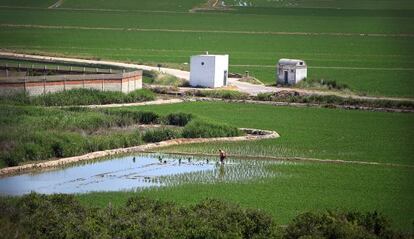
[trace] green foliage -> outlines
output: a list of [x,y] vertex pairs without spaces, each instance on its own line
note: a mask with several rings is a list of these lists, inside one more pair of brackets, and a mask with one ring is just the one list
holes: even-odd
[[391,230],[390,224],[384,216],[376,212],[361,213],[359,212],[335,212],[313,213],[308,212],[300,215],[293,219],[293,220],[286,228],[283,238],[289,239],[302,238],[304,237],[309,238],[362,238],[403,238],[402,235],[399,235]]
[[249,94],[233,90],[194,90],[192,91],[187,91],[186,94],[187,95],[202,97],[221,98],[221,99],[234,100],[244,100],[249,98]]
[[385,108],[408,109],[414,109],[414,102],[410,101],[382,100],[377,100],[358,98],[346,98],[334,95],[317,95],[313,94],[309,95],[302,95],[295,92],[287,94],[281,94],[281,92],[274,93],[260,93],[252,99],[256,100],[263,101],[270,101],[281,102],[313,104],[330,105],[339,105],[361,107]]
[[117,109],[113,109],[105,110],[106,113],[110,115],[120,116],[122,120],[121,119],[122,124],[131,124],[130,120],[132,119],[133,123],[150,124],[155,124],[160,123],[160,116],[156,113],[149,111],[139,111],[133,110],[126,108],[119,108]]
[[19,94],[9,97],[1,97],[0,101],[4,102],[26,104],[34,105],[55,106],[82,105],[106,104],[119,103],[127,103],[147,101],[154,100],[155,96],[151,91],[146,89],[142,89],[131,92],[127,94],[120,92],[103,92],[98,90],[88,89],[73,89],[65,91],[54,93],[49,93],[45,95],[35,96],[30,97],[24,94]]
[[183,137],[188,138],[202,138],[225,137],[229,137],[240,136],[244,134],[238,129],[229,125],[225,124],[220,124],[209,122],[198,120],[193,120],[184,127],[183,132]]
[[6,222],[0,226],[4,231],[0,232],[5,235],[13,235],[17,229],[23,235],[28,235],[32,238],[143,238],[251,238],[274,238],[276,234],[276,227],[271,216],[257,210],[245,209],[240,206],[217,200],[205,200],[198,204],[191,207],[181,207],[173,203],[165,202],[139,197],[130,198],[124,206],[115,209],[110,205],[105,208],[99,209],[82,206],[72,195],[56,195],[48,196],[32,193],[19,199],[13,203],[0,201],[0,221]]
[[187,125],[193,118],[194,117],[192,114],[180,112],[176,112],[178,113],[171,113],[165,116],[166,122],[170,125],[183,126]]
[[177,129],[166,128],[164,127],[162,128],[152,129],[145,131],[145,133],[143,135],[143,140],[146,142],[158,142],[172,139],[179,138],[181,135],[181,131]]
[[323,89],[332,90],[336,90],[340,91],[349,90],[349,86],[347,84],[341,83],[337,83],[337,81],[335,80],[325,80],[323,79],[319,80],[306,78],[294,86],[300,88],[311,88],[325,90]]

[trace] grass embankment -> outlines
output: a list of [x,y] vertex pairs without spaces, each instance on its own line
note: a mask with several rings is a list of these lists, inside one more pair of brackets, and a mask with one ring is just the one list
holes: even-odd
[[[0,21],[7,24],[41,25],[75,26],[98,28],[121,28],[117,30],[87,29],[41,29],[17,27],[3,27],[0,36],[0,45],[5,48],[35,52],[45,52],[88,57],[153,64],[182,64],[188,62],[191,55],[203,53],[206,49],[213,53],[226,53],[231,55],[230,71],[242,73],[248,71],[266,84],[273,84],[275,80],[275,64],[279,58],[295,58],[304,59],[309,66],[309,78],[316,79],[335,80],[341,84],[347,84],[354,92],[377,95],[413,97],[413,84],[411,80],[413,47],[411,43],[411,37],[401,36],[386,37],[359,35],[362,33],[400,34],[413,32],[412,17],[412,10],[364,10],[322,9],[272,9],[271,14],[261,14],[258,8],[258,15],[251,15],[241,12],[189,14],[164,13],[85,11],[49,11],[29,9],[1,9]],[[263,33],[276,31],[292,33],[303,32],[316,33],[307,35],[275,35]],[[165,31],[124,31],[125,28],[133,28],[139,25],[142,29],[165,29]],[[339,33],[346,35],[319,35],[319,33]],[[239,33],[211,32],[210,31],[239,31]],[[95,8],[104,3],[96,1]],[[188,30],[197,32],[180,32],[180,30]]]
[[27,105],[50,106],[66,106],[89,105],[95,105],[119,103],[128,103],[150,101],[155,99],[155,94],[147,89],[140,89],[126,94],[122,92],[103,92],[98,90],[86,89],[73,89],[65,91],[36,96],[30,96],[22,94],[0,97],[0,102],[4,104],[22,104]]
[[21,238],[44,238],[125,238],[270,238],[298,238],[302,236],[323,236],[327,238],[347,238],[357,235],[364,238],[396,238],[398,234],[391,229],[387,218],[378,213],[338,212],[308,213],[300,215],[291,222],[286,229],[278,228],[275,222],[267,213],[254,209],[246,209],[236,204],[228,203],[223,201],[207,199],[193,206],[182,207],[174,203],[138,197],[132,197],[121,207],[115,208],[111,205],[100,209],[82,206],[73,196],[65,195],[44,196],[35,194],[30,194],[19,199],[15,202],[5,201],[0,201],[0,228],[4,237],[12,237],[17,235]]
[[[364,107],[376,109],[389,109],[410,110],[414,110],[414,102],[412,101],[395,100],[387,99],[368,99],[347,97],[343,97],[335,95],[304,94],[299,92],[291,91],[284,91],[269,93],[260,93],[256,96],[251,96],[246,93],[233,90],[191,90],[185,92],[185,96],[207,97],[228,100],[250,100],[259,101],[282,102],[291,103],[316,104],[327,108],[346,107]],[[176,89],[169,87],[159,87],[151,89],[153,91],[160,94],[164,94],[176,91]],[[346,87],[336,85],[336,82],[331,82],[324,84],[320,87],[326,88],[330,87],[334,87],[337,89]]]
[[[227,125],[210,123],[197,119],[188,124],[194,118],[191,114],[177,113],[170,113],[163,116],[149,111],[132,111],[125,109],[93,110],[85,108],[74,107],[70,108],[43,108],[30,106],[0,105],[0,131],[0,146],[2,150],[0,156],[0,166],[13,166],[30,161],[46,160],[50,159],[80,155],[89,152],[140,145],[145,142],[157,142],[170,139],[184,137],[217,137],[238,136],[242,134],[238,129]],[[141,124],[164,124],[161,128],[149,130],[140,130],[133,126]],[[170,128],[171,125],[182,126],[181,128]]]

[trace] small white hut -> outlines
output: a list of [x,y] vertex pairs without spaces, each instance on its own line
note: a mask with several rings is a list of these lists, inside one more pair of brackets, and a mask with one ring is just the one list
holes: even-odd
[[192,56],[190,62],[190,86],[196,86],[207,87],[212,88],[225,86],[227,85],[229,57],[228,55],[210,55],[207,53],[204,55],[200,55]]
[[296,84],[301,81],[307,77],[307,66],[305,62],[306,61],[294,59],[280,59],[277,65],[276,73],[277,77],[277,84],[281,84],[290,85]]

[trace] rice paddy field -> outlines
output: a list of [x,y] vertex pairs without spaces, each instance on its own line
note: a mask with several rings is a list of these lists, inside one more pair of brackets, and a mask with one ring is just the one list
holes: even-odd
[[[247,70],[266,84],[274,84],[275,63],[281,58],[302,58],[309,64],[309,78],[335,80],[339,83],[345,83],[354,91],[362,94],[413,98],[414,86],[412,79],[414,47],[412,41],[414,9],[409,1],[381,1],[375,4],[370,1],[331,1],[327,7],[322,7],[320,1],[249,1],[248,7],[234,7],[233,10],[189,12],[191,8],[203,6],[203,1],[191,0],[173,1],[135,1],[129,0],[115,1],[88,1],[66,0],[56,8],[48,9],[50,1],[12,1],[0,0],[0,48],[21,52],[42,53],[114,60],[149,64],[180,65],[185,68],[191,55],[203,53],[207,50],[211,53],[230,54],[230,71],[242,73]],[[227,5],[239,6],[236,2],[226,1]],[[297,6],[290,6],[288,2],[297,3]]]
[[[216,154],[220,148],[228,152],[231,159],[235,155],[249,156],[296,157],[327,159],[338,159],[349,161],[380,163],[376,165],[366,165],[335,163],[322,163],[302,161],[289,161],[285,164],[271,165],[268,169],[280,176],[269,178],[233,183],[222,183],[208,184],[190,183],[173,187],[145,190],[139,193],[164,200],[171,200],[184,204],[192,204],[206,197],[219,198],[239,203],[247,207],[259,208],[271,213],[280,224],[288,222],[293,216],[305,211],[315,211],[328,209],[361,210],[377,210],[392,218],[394,226],[405,231],[412,231],[413,209],[410,203],[414,200],[413,173],[413,135],[413,114],[403,114],[326,109],[279,107],[242,104],[214,103],[186,103],[180,104],[145,107],[136,107],[136,110],[150,109],[161,114],[178,111],[191,112],[199,117],[220,122],[225,122],[238,127],[252,127],[275,130],[281,135],[279,139],[251,142],[216,143],[185,145],[163,148],[162,152],[174,152],[204,154]],[[86,204],[91,203],[104,206],[110,202],[116,205],[122,205],[133,192],[94,193],[77,196]],[[386,163],[399,164],[393,166]]]
[[[213,54],[230,54],[230,71],[241,73],[247,71],[266,84],[274,84],[275,63],[281,58],[297,58],[305,60],[309,66],[308,78],[333,80],[348,85],[353,92],[366,95],[414,98],[413,64],[414,60],[414,3],[408,0],[334,0],[330,1],[298,0],[271,1],[261,0],[240,1],[226,0],[221,8],[207,9],[204,0],[157,1],[111,0],[67,0],[63,1],[49,0],[0,0],[0,50],[110,60],[155,65],[159,63],[186,69],[190,56],[208,51]],[[289,160],[266,166],[266,172],[278,176],[239,182],[208,183],[190,182],[181,185],[141,190],[140,194],[185,205],[194,204],[206,198],[217,198],[238,203],[245,207],[258,208],[272,214],[279,224],[283,225],[302,212],[342,209],[347,210],[370,211],[377,210],[392,219],[394,228],[413,233],[414,211],[413,161],[414,149],[414,115],[410,113],[392,113],[316,108],[277,107],[262,105],[211,102],[193,102],[169,105],[131,107],[138,111],[146,110],[163,115],[174,112],[190,113],[209,122],[226,123],[230,126],[274,130],[282,136],[277,139],[249,142],[211,143],[175,146],[161,149],[162,153],[217,154],[218,149],[224,149],[231,157],[276,157],[280,159],[302,158],[302,161]],[[84,204],[103,207],[109,204],[119,206],[138,192],[98,192],[76,195]],[[328,160],[341,160],[345,162],[328,162]]]

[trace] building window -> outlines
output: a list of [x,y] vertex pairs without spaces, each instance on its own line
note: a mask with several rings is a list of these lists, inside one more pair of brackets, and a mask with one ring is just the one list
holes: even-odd
[[205,63],[203,62],[201,62],[201,64],[203,67]]
[[292,73],[295,71],[292,69],[291,72]]
[[303,64],[303,62],[301,62],[298,64],[302,66]]

